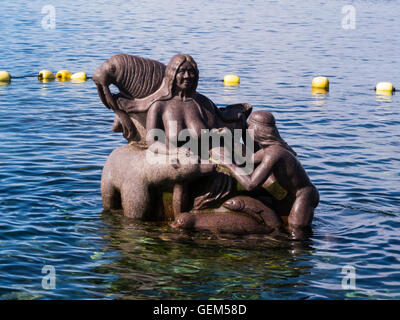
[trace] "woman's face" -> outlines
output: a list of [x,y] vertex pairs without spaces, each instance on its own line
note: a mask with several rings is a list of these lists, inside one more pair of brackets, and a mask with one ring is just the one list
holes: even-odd
[[183,90],[187,90],[192,88],[194,86],[196,79],[196,72],[192,65],[188,62],[186,60],[179,68],[176,75],[176,85],[179,89]]

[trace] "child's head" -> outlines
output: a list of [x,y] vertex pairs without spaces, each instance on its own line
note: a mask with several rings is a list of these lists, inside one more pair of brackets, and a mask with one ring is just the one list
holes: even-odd
[[266,140],[275,140],[280,138],[279,134],[277,130],[274,117],[271,113],[267,111],[262,110],[260,111],[256,111],[251,114],[248,121],[248,128],[254,130],[254,140],[260,144]]
[[251,114],[248,121],[248,129],[254,130],[254,141],[258,143],[261,147],[267,147],[273,145],[279,145],[286,149],[294,155],[297,155],[295,151],[281,138],[278,130],[276,126],[275,119],[273,115],[269,112],[264,110],[259,110],[261,111],[256,111]]

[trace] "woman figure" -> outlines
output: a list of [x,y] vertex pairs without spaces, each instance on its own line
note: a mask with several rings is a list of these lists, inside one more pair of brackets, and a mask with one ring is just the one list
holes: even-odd
[[[200,137],[201,133],[201,129],[209,129],[221,127],[224,122],[235,123],[246,118],[251,111],[251,106],[247,104],[241,104],[229,106],[222,111],[209,99],[196,91],[199,78],[199,72],[196,63],[190,55],[182,54],[178,54],[173,56],[166,68],[163,80],[158,90],[149,96],[141,99],[130,99],[125,97],[120,93],[117,98],[118,108],[128,113],[138,113],[147,112],[147,119],[146,127],[147,131],[156,128],[161,128],[165,123],[166,129],[172,127],[167,123],[177,122],[177,130],[178,134],[182,129],[188,129],[192,131],[194,136]],[[243,111],[239,113],[237,108],[229,108],[240,105],[243,107]],[[118,127],[118,122],[116,122],[114,127]],[[168,129],[165,134],[169,135]]]
[[[186,128],[189,132],[191,138],[197,140],[200,147],[201,139],[202,129],[210,129],[217,128],[220,120],[227,122],[233,122],[238,120],[237,114],[222,113],[211,100],[196,91],[199,77],[199,72],[196,63],[190,55],[182,54],[174,55],[166,68],[164,78],[161,86],[157,94],[158,98],[150,104],[148,108],[146,124],[146,129],[148,133],[146,139],[149,149],[155,143],[157,143],[157,152],[169,154],[174,151],[169,149],[170,141],[177,142],[179,134]],[[173,193],[173,206],[175,214],[186,211],[190,208],[189,198],[186,193],[188,188],[185,182],[175,185]],[[210,199],[221,198],[230,191],[230,184],[225,182],[223,183],[214,182],[214,189],[210,187],[211,190],[207,190],[207,201],[210,202]],[[154,129],[160,129],[164,131],[166,139],[161,143],[154,140],[154,136],[150,133]],[[210,168],[210,172],[213,172],[214,166],[207,164]],[[221,180],[227,180],[231,178],[225,175]],[[176,148],[184,144],[185,142],[173,146]]]
[[[165,130],[166,138],[166,145],[170,141],[176,141],[180,132],[185,129],[189,129],[192,138],[200,139],[202,129],[212,129],[218,127],[218,118],[228,122],[236,121],[238,119],[227,119],[211,100],[196,91],[199,78],[199,72],[196,63],[190,55],[176,54],[171,60],[167,66],[165,72],[164,80],[159,93],[159,98],[152,102],[149,108],[147,116],[146,127],[147,131],[157,128]],[[147,142],[151,144],[151,138]]]

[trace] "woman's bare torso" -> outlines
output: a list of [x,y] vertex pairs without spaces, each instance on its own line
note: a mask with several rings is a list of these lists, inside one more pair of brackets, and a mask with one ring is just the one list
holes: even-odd
[[207,106],[201,106],[192,98],[187,98],[183,100],[179,97],[173,97],[172,99],[165,101],[158,101],[156,106],[158,115],[157,116],[160,121],[158,127],[164,130],[166,135],[167,139],[178,137],[182,130],[187,129],[189,130],[191,135],[195,138],[200,138],[203,129],[211,129],[216,127],[216,117],[215,110]]

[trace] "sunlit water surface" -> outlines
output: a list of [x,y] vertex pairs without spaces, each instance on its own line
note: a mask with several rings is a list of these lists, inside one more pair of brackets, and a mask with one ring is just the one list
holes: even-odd
[[[121,135],[109,131],[114,114],[100,103],[93,81],[82,83],[59,82],[40,83],[34,77],[14,78],[10,85],[0,87],[0,299],[166,298],[179,299],[309,299],[400,298],[400,219],[399,215],[400,119],[399,96],[377,96],[372,88],[377,82],[388,80],[400,86],[399,60],[400,28],[398,21],[399,3],[394,1],[353,1],[356,12],[356,30],[342,29],[342,7],[348,2],[282,1],[189,1],[164,3],[160,1],[110,1],[89,4],[85,1],[50,1],[56,7],[56,30],[43,30],[41,9],[48,1],[2,1],[0,8],[0,70],[8,70],[14,77],[33,76],[41,69],[83,71],[91,75],[98,66],[112,55],[123,52],[153,58],[167,63],[174,53],[189,53],[196,59],[200,70],[199,90],[221,106],[238,102],[249,102],[257,109],[269,109],[276,117],[281,135],[292,145],[321,195],[321,202],[316,211],[311,239],[305,243],[283,242],[257,237],[248,239],[177,233],[165,225],[134,222],[120,216],[102,212],[100,189],[101,170],[110,152],[125,142]],[[311,93],[311,79],[318,75],[327,75],[332,83],[329,94]],[[56,290],[42,289],[43,265],[53,265],[56,270]],[[343,266],[353,266],[356,271],[356,290],[343,290]],[[239,74],[242,80],[239,87],[224,87],[220,80],[228,73]]]

